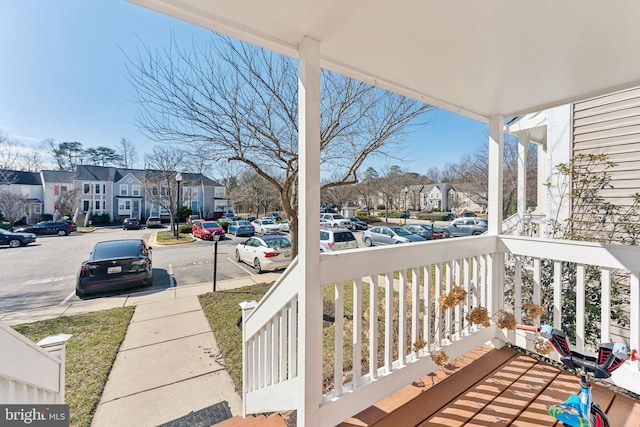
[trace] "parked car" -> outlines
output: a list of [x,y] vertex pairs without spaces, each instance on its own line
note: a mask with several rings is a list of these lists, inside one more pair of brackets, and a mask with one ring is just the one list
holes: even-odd
[[237,262],[243,262],[251,265],[258,274],[268,270],[275,270],[285,268],[291,263],[291,241],[285,236],[271,236],[257,237],[250,238],[236,246],[235,257]]
[[220,237],[218,238],[221,240],[225,238],[225,234],[224,230],[217,222],[213,221],[196,220],[192,224],[192,233],[194,237],[199,238],[203,240],[213,240],[213,235],[217,233]]
[[442,236],[443,238],[464,236],[479,235],[488,230],[488,220],[483,218],[456,218],[449,225],[442,226]]
[[412,224],[403,226],[407,230],[412,233],[420,236],[427,240],[439,239],[442,238],[442,229],[438,227],[435,227],[430,224]]
[[320,251],[323,252],[335,251],[349,249],[354,249],[358,247],[356,238],[350,230],[342,228],[326,228],[320,230]]
[[265,215],[265,217],[267,217],[272,218],[274,222],[282,220],[282,218],[280,214],[276,212],[270,212]]
[[64,222],[66,222],[68,229],[70,232],[74,232],[77,231],[77,225],[74,221],[70,220],[64,220]]
[[411,216],[411,212],[408,210],[403,210],[401,211],[400,212],[401,218],[410,218]]
[[71,229],[65,221],[43,221],[34,225],[28,226],[20,227],[14,230],[15,232],[24,233],[30,233],[38,235],[49,235],[56,234],[60,236],[65,236],[71,233]]
[[152,248],[147,246],[143,240],[137,239],[128,239],[126,240],[118,240],[98,242],[90,253],[89,259],[83,262],[77,275],[76,288],[76,295],[82,297],[92,293],[98,293],[107,291],[118,290],[141,286],[152,286],[152,263],[151,254]]
[[333,227],[352,228],[353,226],[350,220],[346,218],[341,214],[327,213],[320,214],[320,218],[325,220]]
[[238,220],[237,216],[233,213],[226,213],[222,218],[222,220],[231,222],[234,221]]
[[375,226],[363,232],[362,240],[367,247],[378,245],[385,245],[405,243],[425,241],[424,238],[408,231],[404,228],[399,226]]
[[187,215],[186,222],[188,224],[195,221],[200,219],[200,218],[199,214],[192,214],[188,216]]
[[228,233],[237,236],[253,236],[255,233],[255,228],[249,221],[243,220],[239,220],[231,223],[228,227]]
[[284,219],[286,220],[283,220],[278,224],[280,228],[281,231],[286,232],[290,232],[290,229],[288,220]]
[[356,217],[348,217],[348,219],[352,222],[353,226],[352,229],[357,230],[364,230],[368,229],[368,224],[365,222],[361,220]]
[[465,211],[459,216],[462,217],[476,217],[475,213],[470,211]]
[[12,232],[8,231],[4,229],[0,228],[0,245],[7,245],[14,248],[27,245],[36,241],[36,235],[32,233]]
[[146,221],[146,228],[161,228],[162,226],[161,219],[158,217],[148,217]]
[[139,219],[135,218],[125,218],[122,226],[124,231],[125,230],[129,230],[133,229],[137,230],[140,229],[140,224]]
[[269,234],[276,234],[280,232],[280,227],[270,218],[262,218],[260,219],[255,219],[252,223],[255,228],[255,232],[262,235]]

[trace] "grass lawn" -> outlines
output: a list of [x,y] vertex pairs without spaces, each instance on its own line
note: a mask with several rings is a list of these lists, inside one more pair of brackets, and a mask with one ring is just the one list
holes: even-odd
[[14,326],[15,330],[36,342],[50,335],[65,333],[73,335],[67,343],[66,352],[66,376],[65,399],[70,408],[70,426],[90,426],[91,422],[119,348],[124,338],[130,320],[134,312],[134,307],[125,307],[74,316],[63,317]]
[[163,244],[175,244],[189,242],[193,241],[192,235],[188,234],[180,233],[178,239],[176,239],[175,235],[170,231],[159,231],[156,236],[157,242]]
[[[259,301],[273,284],[260,284],[231,290],[226,290],[200,295],[200,302],[211,327],[225,362],[228,371],[239,393],[242,389],[242,340],[241,319],[242,315],[239,303],[248,300]],[[332,285],[328,285],[323,288],[324,343],[323,348],[323,381],[325,388],[330,387],[333,380],[334,345],[335,327],[333,323],[334,309],[333,299],[334,289]],[[345,333],[349,334],[352,330],[353,308],[353,293],[352,286],[345,284],[344,301]],[[352,350],[352,343],[350,337],[346,335],[344,341],[344,368],[346,372],[352,368],[350,357]],[[362,352],[362,363],[363,369],[368,369],[368,338],[365,337]],[[363,310],[366,318],[368,314],[369,285],[363,285]],[[380,318],[378,339],[381,343],[384,336],[384,318]],[[384,290],[380,288],[378,299],[383,302],[384,296]],[[380,353],[378,357],[381,364],[384,356]],[[393,296],[397,298],[395,291]]]

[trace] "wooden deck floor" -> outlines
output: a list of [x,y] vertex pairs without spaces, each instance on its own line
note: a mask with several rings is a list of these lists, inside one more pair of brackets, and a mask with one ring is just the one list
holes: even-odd
[[[548,405],[564,401],[566,397],[578,391],[578,377],[508,348],[496,350],[486,346],[482,346],[384,399],[373,406],[341,424],[341,427],[464,426],[511,426],[532,427],[557,425],[556,420],[547,413]],[[613,427],[640,427],[640,401],[616,393],[605,387],[595,385],[592,390],[595,400],[607,413]]]

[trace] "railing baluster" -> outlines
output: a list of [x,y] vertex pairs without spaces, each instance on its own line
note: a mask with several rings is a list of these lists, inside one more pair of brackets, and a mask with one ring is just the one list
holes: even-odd
[[440,263],[435,263],[435,282],[434,305],[434,343],[437,347],[441,347],[442,323],[442,310],[439,305],[440,298],[442,289],[441,290],[442,282],[442,267]]
[[514,314],[516,319],[516,323],[521,324],[522,322],[522,275],[521,256],[513,256],[514,268]]
[[339,282],[334,285],[334,296],[335,311],[334,322],[335,331],[334,344],[334,386],[337,397],[343,393],[343,346],[344,324],[344,309],[343,305],[344,299],[344,282]]
[[[452,333],[452,326],[453,308],[447,308],[443,310],[445,315],[445,331],[444,338],[449,340]],[[451,292],[453,277],[452,261],[447,261],[445,264],[445,287],[446,293]]]
[[377,364],[378,356],[377,358],[378,350],[378,276],[370,276],[369,279],[370,283],[369,324],[369,374],[372,379],[376,379],[378,368]]
[[[541,262],[539,258],[534,258],[533,263],[533,303],[539,305],[541,304]],[[539,327],[541,322],[539,317],[536,317],[533,322],[535,326]]]
[[[457,337],[458,339],[461,337],[462,327],[462,311],[464,306],[464,302],[462,300],[461,303],[456,305],[454,309],[454,328],[452,332],[452,336],[453,338]],[[454,284],[458,286],[465,290],[462,276],[461,263],[461,259],[456,259],[454,262]]]
[[298,315],[297,311],[298,305],[298,300],[297,296],[290,304],[288,324],[289,333],[288,336],[288,350],[289,354],[288,359],[288,378],[293,378],[297,376],[297,329]]
[[578,351],[583,351],[585,344],[585,293],[586,289],[585,282],[585,266],[582,264],[578,264],[576,272],[576,347]]
[[601,335],[600,342],[610,342],[611,311],[611,270],[604,268],[601,272]]
[[354,389],[358,387],[361,383],[361,371],[362,349],[362,320],[363,314],[362,309],[363,305],[362,298],[362,280],[359,278],[353,280],[353,358],[352,362],[353,370],[353,380],[352,380]]
[[[411,271],[412,272],[411,283],[411,294],[412,298],[411,315],[412,324],[411,329],[411,341],[410,345],[413,352],[413,344],[417,341],[420,336],[420,332],[419,330],[420,326],[419,321],[419,308],[420,304],[419,289],[420,284],[419,281],[419,271],[417,267],[413,267]],[[414,359],[418,357],[417,352],[414,352]]]
[[553,286],[554,286],[554,311],[553,316],[554,328],[561,330],[562,328],[562,262],[558,261],[554,261]]
[[[630,318],[630,345],[632,349],[640,350],[640,271],[630,271],[630,311],[631,309]],[[638,361],[630,362],[637,372],[640,368],[640,364]]]
[[271,377],[272,383],[276,384],[280,382],[279,374],[280,354],[279,356],[280,342],[280,315],[277,315],[274,320],[272,328],[273,330],[272,347],[271,351],[272,355],[271,357],[272,363],[272,372]]
[[393,274],[389,272],[385,274],[385,347],[384,351],[385,369],[388,374],[392,371],[393,355],[393,300]]
[[400,366],[404,366],[406,363],[407,345],[406,341],[407,333],[406,329],[407,321],[407,275],[406,270],[402,269],[399,273],[400,280],[399,295],[398,324],[398,359]]
[[279,375],[278,373],[279,382],[283,382],[286,378],[287,360],[287,333],[288,311],[288,307],[286,304],[281,310],[279,319],[280,337],[279,346],[280,344],[279,353]]
[[[470,265],[471,259],[465,257],[463,260],[463,281],[464,285],[463,287],[467,293],[467,297],[465,299],[463,309],[464,313],[468,313],[472,305],[471,300],[472,300],[472,296],[470,271],[471,271]],[[463,314],[462,319],[468,332],[470,332],[470,323],[465,321]]]
[[423,330],[423,339],[426,344],[426,352],[430,349],[433,342],[431,334],[432,320],[432,297],[431,288],[432,284],[431,265],[423,266],[423,274],[424,278],[423,283],[424,315],[423,322],[424,323]]

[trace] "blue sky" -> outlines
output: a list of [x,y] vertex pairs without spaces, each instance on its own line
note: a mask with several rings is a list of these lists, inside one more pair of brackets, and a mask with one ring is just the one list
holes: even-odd
[[[139,154],[149,151],[152,144],[133,124],[139,107],[133,102],[134,90],[126,78],[125,53],[132,54],[143,43],[152,48],[166,46],[172,31],[179,42],[189,43],[207,38],[210,31],[162,15],[121,0],[1,0],[0,6],[0,132],[25,144],[37,144],[48,137],[59,141],[80,141],[85,148],[103,145],[115,148],[121,137],[126,137],[136,144]],[[431,166],[443,167],[447,163],[456,162],[463,154],[475,150],[486,141],[486,125],[445,111],[439,111],[430,125],[407,140],[399,154],[407,161],[379,160],[369,165],[378,168],[398,163],[405,170],[423,173]]]

